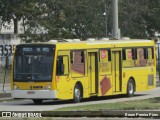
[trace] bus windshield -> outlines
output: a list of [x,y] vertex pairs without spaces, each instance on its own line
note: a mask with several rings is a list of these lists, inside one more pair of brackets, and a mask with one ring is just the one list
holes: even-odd
[[[14,81],[36,81],[34,82],[42,81],[47,82],[52,80],[53,61],[53,52],[35,52],[35,50],[31,51],[22,51],[20,52],[18,51],[15,56],[14,67]],[[23,48],[22,50],[24,50]]]

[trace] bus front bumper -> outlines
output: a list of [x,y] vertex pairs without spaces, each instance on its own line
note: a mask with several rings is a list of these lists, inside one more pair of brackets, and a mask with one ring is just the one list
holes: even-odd
[[11,90],[11,96],[14,98],[21,98],[36,99],[55,99],[56,97],[56,90],[51,90],[53,91],[49,90]]

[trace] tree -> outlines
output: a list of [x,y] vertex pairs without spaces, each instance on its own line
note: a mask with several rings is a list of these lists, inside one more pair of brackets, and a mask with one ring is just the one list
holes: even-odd
[[120,8],[120,25],[121,31],[123,36],[128,36],[132,38],[152,38],[155,36],[155,32],[159,32],[160,30],[160,19],[159,15],[160,11],[159,5],[160,7],[160,1],[158,0],[124,0],[120,0],[120,4],[119,2]]
[[151,36],[149,37],[154,37],[155,33],[156,32],[160,33],[160,6],[159,8],[160,4],[160,1],[158,0],[153,0],[155,1],[150,0],[146,0],[148,1],[148,6],[149,10],[148,15],[147,13],[144,17],[146,21],[147,30],[149,35]]
[[23,16],[24,18],[24,7],[28,4],[28,0],[22,0],[24,1],[20,0],[0,0],[1,7],[0,8],[1,24],[5,26],[3,27],[7,27],[5,25],[6,21],[9,25],[13,20],[14,26],[14,33],[17,34],[18,32],[18,22]]
[[143,17],[144,11],[148,10],[147,9],[143,1],[143,5],[141,2],[144,0],[139,1],[133,0],[121,0],[120,5],[120,15],[119,13],[120,17],[120,25],[122,36],[128,36],[132,38],[142,38],[146,37],[146,25],[145,21]]
[[[13,19],[15,27],[15,33],[17,33],[17,21],[23,20],[24,33],[19,36],[24,40],[28,42],[33,41],[48,41],[49,39],[62,38],[76,38],[85,39],[93,37],[96,38],[100,38],[105,36],[105,18],[103,15],[104,11],[104,5],[107,4],[108,29],[108,33],[112,33],[112,0],[68,0],[70,1],[62,0],[61,1],[55,0],[0,0],[0,5],[1,3],[0,10],[1,21],[3,24],[6,22],[10,23]],[[158,32],[160,31],[160,19],[159,15],[160,11],[160,2],[157,0],[119,0],[119,27],[121,30],[122,36],[127,36],[133,38],[146,38],[154,36],[155,31]]]
[[[31,17],[27,17],[27,20],[25,24],[27,28],[24,35],[22,36],[28,41],[33,40],[37,41],[38,40],[45,41],[50,39],[59,38],[78,38],[85,39],[91,37],[101,37],[105,36],[105,27],[104,22],[105,22],[103,14],[104,10],[104,4],[107,2],[103,0],[71,0],[67,2],[64,0],[59,1],[53,0],[44,1],[41,1],[36,3],[37,8],[32,11],[32,13]],[[40,14],[35,14],[38,12]]]

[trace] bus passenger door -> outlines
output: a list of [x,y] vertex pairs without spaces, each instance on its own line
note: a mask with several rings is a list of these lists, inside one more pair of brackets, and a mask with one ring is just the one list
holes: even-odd
[[57,63],[56,67],[57,65],[56,72],[56,81],[57,93],[57,97],[61,99],[70,99],[72,98],[72,94],[70,94],[71,90],[70,89],[71,87],[69,73],[69,59],[70,61],[69,57],[70,51],[58,51]]
[[94,94],[98,93],[98,63],[97,56],[97,52],[89,52],[88,55],[88,70],[89,82],[90,90],[90,94]]
[[121,90],[122,82],[122,78],[121,73],[122,75],[122,70],[121,63],[122,65],[121,60],[121,52],[119,51],[112,51],[112,70],[113,80],[113,84],[114,88],[113,86],[113,92],[120,92]]

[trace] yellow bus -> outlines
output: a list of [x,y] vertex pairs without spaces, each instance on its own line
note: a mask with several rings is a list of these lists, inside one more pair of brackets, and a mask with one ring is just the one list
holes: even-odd
[[13,59],[13,63],[11,75],[11,96],[14,98],[24,98],[33,100],[34,103],[39,104],[48,99],[58,99],[63,100],[72,99],[76,102],[80,102],[81,98],[88,98],[92,96],[105,96],[121,94],[125,94],[130,97],[134,95],[134,92],[143,91],[155,88],[156,86],[156,59],[155,44],[153,40],[144,40],[134,39],[132,40],[105,40],[70,42],[48,42],[44,43],[24,44],[17,45],[16,48]]

